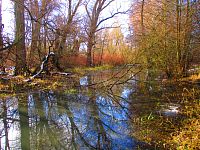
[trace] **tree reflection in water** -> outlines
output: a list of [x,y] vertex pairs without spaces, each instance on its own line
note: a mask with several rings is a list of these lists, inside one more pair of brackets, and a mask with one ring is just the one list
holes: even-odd
[[[1,100],[0,109],[1,117],[0,124],[1,130],[0,128],[1,140],[0,145],[2,149],[11,149],[13,146],[16,149],[60,149],[85,149],[134,149],[135,141],[129,135],[129,131],[130,131],[128,123],[129,117],[129,113],[128,106],[129,108],[128,96],[132,91],[126,87],[119,90],[121,94],[115,96],[110,92],[104,92],[103,94],[93,89],[87,89],[90,94],[85,94],[81,90],[75,94],[70,94],[58,93],[50,91],[46,92],[42,91],[26,94],[5,100]],[[90,77],[88,77],[86,82],[92,82]]]

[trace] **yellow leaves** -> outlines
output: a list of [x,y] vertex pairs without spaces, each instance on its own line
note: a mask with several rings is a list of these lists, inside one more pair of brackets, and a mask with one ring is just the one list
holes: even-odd
[[7,86],[0,83],[0,90],[2,90]]
[[200,147],[200,120],[195,118],[193,119],[188,120],[184,127],[182,128],[180,132],[177,133],[177,135],[175,135],[174,134],[173,139],[172,141],[178,145],[177,148],[178,149],[196,149]]
[[[183,121],[182,124],[182,128],[174,134],[172,136],[172,143],[174,143],[177,145],[177,149],[183,150],[184,149],[198,149],[200,146],[200,106],[199,99],[193,100],[195,99],[189,99],[189,97],[187,102],[185,102],[185,107],[183,113],[183,114],[187,116],[188,119]],[[185,94],[187,97],[188,96],[192,97],[198,93],[198,90],[193,89],[189,90],[184,88]],[[187,95],[186,94],[187,92]]]
[[188,78],[193,81],[198,80],[200,80],[200,73],[194,75],[192,75]]

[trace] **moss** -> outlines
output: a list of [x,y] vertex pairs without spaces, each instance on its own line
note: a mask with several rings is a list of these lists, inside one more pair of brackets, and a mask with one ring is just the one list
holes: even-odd
[[77,94],[78,90],[77,92],[77,89],[75,89],[71,88],[73,89],[68,89],[63,92],[66,94]]

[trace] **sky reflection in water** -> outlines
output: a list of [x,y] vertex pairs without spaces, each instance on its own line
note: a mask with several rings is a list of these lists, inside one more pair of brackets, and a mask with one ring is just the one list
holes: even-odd
[[[76,94],[67,94],[41,91],[33,93],[25,94],[22,96],[18,96],[1,101],[0,108],[1,116],[0,120],[1,146],[2,149],[6,149],[13,148],[17,149],[24,148],[24,145],[23,141],[25,137],[27,142],[30,142],[25,144],[27,146],[31,149],[101,149],[134,149],[136,142],[129,135],[130,130],[129,123],[129,111],[128,109],[129,105],[127,101],[132,90],[126,87],[123,87],[121,93],[121,99],[114,99],[108,96],[96,92],[89,96],[84,95],[80,92]],[[88,85],[88,78],[85,77],[80,80],[80,85]],[[28,116],[28,119],[23,119],[23,116]],[[25,127],[29,125],[29,129]]]

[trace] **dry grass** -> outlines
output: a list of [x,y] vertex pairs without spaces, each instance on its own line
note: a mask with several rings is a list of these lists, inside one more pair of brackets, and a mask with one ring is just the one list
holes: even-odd
[[[100,54],[95,54],[93,56],[93,62],[95,66],[102,65],[110,65],[114,66],[121,65],[125,63],[125,59],[124,58],[121,54],[116,53],[110,54],[112,53],[104,53],[102,57]],[[79,55],[68,56],[64,56],[62,60],[61,58],[61,63],[64,68],[69,67],[81,67],[86,66],[87,57],[86,54],[77,54]]]
[[200,80],[200,73],[197,73],[199,74],[192,75],[187,79],[194,81],[196,80]]

